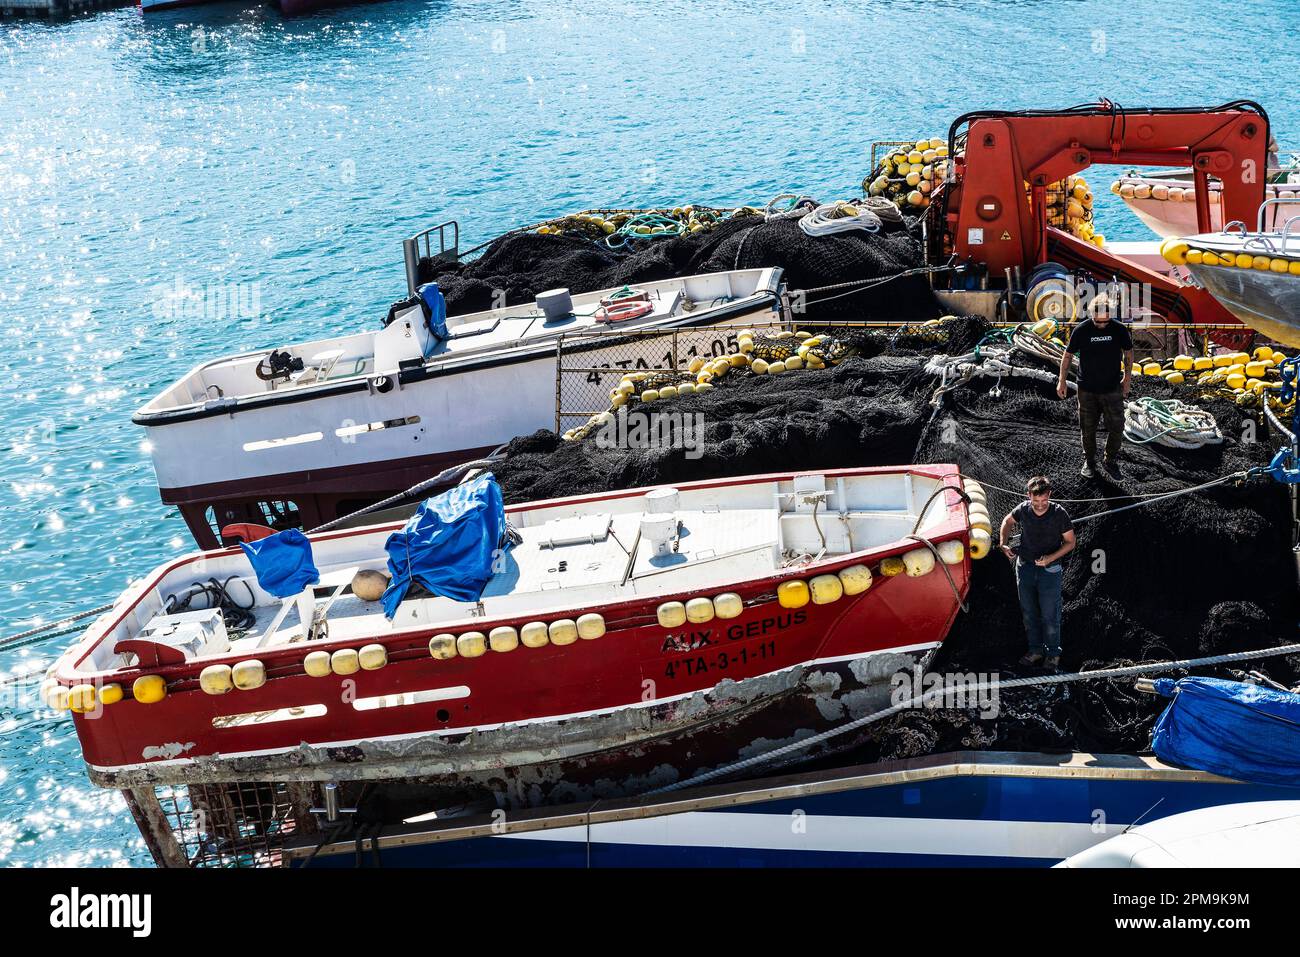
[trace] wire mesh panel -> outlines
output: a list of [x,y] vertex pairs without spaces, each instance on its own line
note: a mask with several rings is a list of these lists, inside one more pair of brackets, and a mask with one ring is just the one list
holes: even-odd
[[[686,370],[694,358],[717,358],[737,351],[740,326],[712,326],[703,328],[671,331],[623,332],[598,332],[562,337],[557,346],[556,385],[556,433],[584,424],[591,416],[610,408],[611,393],[628,372],[659,370]],[[774,329],[788,328],[782,324],[771,324]],[[747,326],[743,328],[769,328],[765,326]]]
[[149,791],[138,790],[128,794],[128,804],[158,864],[169,866],[232,868],[259,868],[280,866],[283,846],[288,837],[316,831],[316,824],[309,811],[312,801],[312,786],[281,783],[243,783],[156,787]]

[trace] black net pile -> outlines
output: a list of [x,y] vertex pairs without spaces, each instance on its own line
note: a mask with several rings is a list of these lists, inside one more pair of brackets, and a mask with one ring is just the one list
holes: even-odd
[[[436,260],[422,259],[420,282],[437,281],[452,315],[532,301],[539,292],[562,287],[576,293],[704,273],[773,266],[782,268],[789,290],[810,290],[863,280],[881,279],[924,266],[923,249],[915,234],[915,224],[885,222],[878,233],[853,232],[813,238],[803,233],[796,220],[743,217],[725,222],[712,231],[630,243],[625,249],[613,250],[601,243],[573,237],[524,232],[508,234],[491,243],[479,257],[451,265]],[[809,320],[843,318],[929,319],[941,313],[924,275],[912,275],[861,291],[837,290],[813,294],[794,304]]]
[[[978,319],[960,319],[892,335],[857,332],[862,353],[826,370],[725,377],[711,392],[673,399],[671,411],[704,415],[703,440],[694,459],[681,450],[600,448],[594,440],[566,442],[545,430],[513,441],[495,472],[509,502],[760,472],[906,463],[955,463],[985,485],[995,526],[1016,502],[1029,475],[1048,474],[1056,497],[1076,519],[1132,503],[1134,495],[1173,491],[1268,462],[1276,442],[1230,401],[1198,402],[1215,415],[1226,441],[1192,451],[1124,443],[1124,476],[1117,482],[1082,479],[1075,402],[1057,400],[1052,384],[1029,379],[980,379],[950,394],[936,411],[929,403],[937,381],[922,368],[931,354],[963,354],[988,328]],[[1293,640],[1300,608],[1290,543],[1290,505],[1286,490],[1269,479],[1254,479],[1150,504],[1076,525],[1079,546],[1067,562],[1062,638],[1064,671],[1186,658],[1277,645]],[[874,726],[854,759],[889,759],[963,748],[1132,752],[1149,747],[1150,729],[1166,701],[1134,691],[1131,680],[1087,682],[1002,692],[996,719],[982,719],[967,711],[908,712]],[[1030,674],[1016,665],[1026,645],[1011,565],[999,552],[975,563],[968,613],[960,615],[931,668],[1005,678]],[[1300,674],[1300,659],[1266,658],[1242,665],[1289,684]],[[1143,376],[1135,381],[1134,396],[1190,397],[1162,381]],[[1200,672],[1235,677],[1225,667]]]

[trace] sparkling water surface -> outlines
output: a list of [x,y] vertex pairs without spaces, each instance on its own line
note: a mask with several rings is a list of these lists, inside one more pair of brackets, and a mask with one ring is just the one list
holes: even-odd
[[[828,2],[556,2],[410,0],[349,7],[289,20],[265,6],[224,3],[146,14],[129,7],[63,22],[7,21],[0,25],[0,325],[4,413],[0,420],[0,637],[112,599],[129,580],[191,544],[180,516],[160,503],[134,408],[201,359],[374,326],[404,287],[399,241],[424,226],[454,217],[468,246],[518,225],[586,206],[762,202],[794,189],[827,201],[856,194],[874,140],[944,135],[953,117],[975,108],[1062,107],[1107,96],[1125,105],[1208,105],[1248,97],[1266,106],[1281,144],[1300,149],[1300,122],[1294,107],[1297,48],[1288,30],[1300,3],[1242,0],[1226,18],[1192,7],[1097,0]],[[38,677],[73,636],[0,653],[0,863],[141,866],[151,861],[119,796],[88,784],[70,719],[41,710],[34,698]],[[1148,238],[1108,192],[1109,170],[1092,172],[1102,230],[1112,238]],[[174,293],[187,286],[237,298],[257,309],[177,310]]]

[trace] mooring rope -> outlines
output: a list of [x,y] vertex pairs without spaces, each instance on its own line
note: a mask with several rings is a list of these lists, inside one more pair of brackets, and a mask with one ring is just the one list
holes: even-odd
[[[74,614],[5,638],[0,641],[0,652],[25,644],[33,643],[24,640],[40,635],[40,641],[57,636],[42,634],[63,627],[84,618],[104,613],[112,608],[115,603],[110,603],[98,607]],[[69,629],[59,633],[64,634],[77,629]]]
[[[1058,675],[1049,675],[965,684],[961,687],[965,694],[1009,688],[1070,683],[1074,682],[1139,675],[1159,671],[1186,669],[1300,652],[1300,643],[1271,648],[1196,658]],[[952,689],[937,687],[925,693],[839,726],[770,751],[645,792],[645,797],[676,791],[766,763],[783,756],[788,755],[918,706],[924,706],[926,702],[950,693]]]
[[396,504],[433,486],[450,482],[458,473],[462,474],[476,468],[490,467],[502,459],[498,456],[490,456],[486,458],[459,464],[445,469],[440,473],[388,498],[309,530],[306,534],[314,534],[330,530],[346,521],[350,521],[358,517]]

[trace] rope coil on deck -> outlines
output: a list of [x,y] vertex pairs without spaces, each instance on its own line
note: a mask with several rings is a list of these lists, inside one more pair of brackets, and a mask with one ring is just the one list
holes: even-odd
[[1151,397],[1143,397],[1126,404],[1124,438],[1135,444],[1157,443],[1164,446],[1181,449],[1194,449],[1213,444],[1222,444],[1224,438],[1213,415],[1209,412],[1176,399],[1162,400]]

